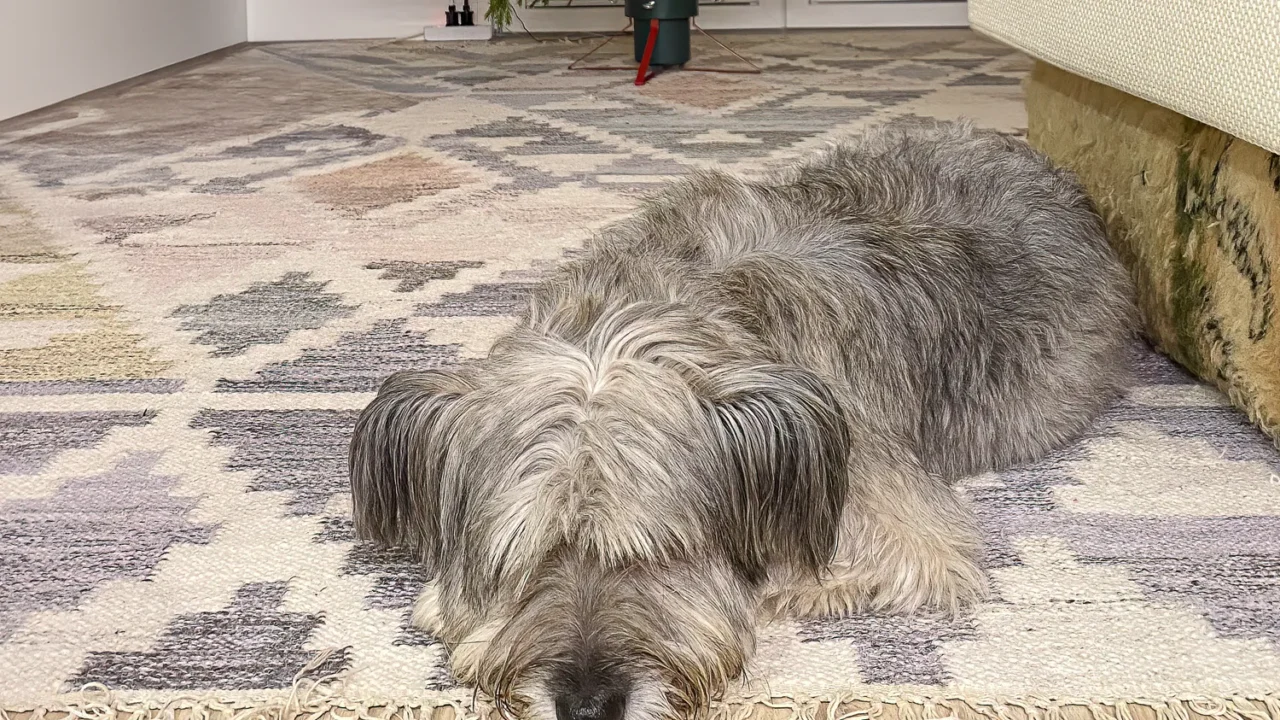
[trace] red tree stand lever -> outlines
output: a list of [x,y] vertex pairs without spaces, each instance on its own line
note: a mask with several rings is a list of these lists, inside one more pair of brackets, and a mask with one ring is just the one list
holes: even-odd
[[[759,74],[761,69],[709,34],[695,23],[699,8],[699,0],[625,0],[625,13],[629,20],[627,27],[622,31],[632,30],[632,44],[634,57],[638,67],[612,65],[588,67],[579,65],[614,39],[609,37],[570,64],[569,70],[636,70],[635,85],[642,86],[662,70],[670,68],[708,72],[747,73]],[[687,65],[692,56],[691,31],[696,30],[749,67],[741,70],[691,67]]]
[[647,81],[653,77],[653,73],[649,73],[649,68],[659,31],[660,21],[656,17],[650,20],[650,27],[645,47],[638,69],[637,75],[635,81],[635,85],[640,86],[644,85]]

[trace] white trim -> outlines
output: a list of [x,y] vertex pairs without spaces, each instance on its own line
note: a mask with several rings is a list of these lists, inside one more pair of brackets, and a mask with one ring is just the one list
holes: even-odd
[[[248,38],[253,41],[263,41],[406,37],[421,33],[423,27],[441,24],[448,0],[245,0],[248,8]],[[958,2],[899,0],[758,0],[753,3],[726,5],[704,1],[697,22],[708,30],[846,27],[899,27],[968,26],[966,3]],[[565,0],[551,0],[551,4],[521,8],[517,11],[530,31],[537,33],[618,31],[627,25],[622,0],[605,7],[565,6]],[[477,19],[482,18],[488,0],[477,0],[473,4]],[[522,32],[519,22],[513,22],[509,32]]]
[[[421,36],[424,26],[442,25],[449,0],[245,0],[247,6],[248,40],[255,42],[325,40],[334,39],[382,39]],[[477,21],[481,23],[488,0],[477,0],[471,3]],[[457,0],[459,8],[463,0]]]
[[[617,31],[626,27],[628,21],[624,14],[623,6],[620,1],[616,6],[602,7],[542,6],[518,9],[520,15],[531,32],[598,32]],[[784,0],[763,0],[757,5],[721,5],[705,4],[700,6],[697,23],[708,30],[723,29],[772,29],[785,27],[785,13]],[[509,31],[518,32],[522,29],[517,21]]]
[[[698,23],[709,30],[726,29],[833,28],[841,27],[968,27],[967,3],[963,2],[896,0],[865,1],[861,0],[762,0],[756,5],[719,5],[708,3],[701,5]],[[627,25],[622,2],[606,7],[538,6],[520,9],[519,13],[529,30],[536,32],[589,32],[618,31]],[[513,23],[513,33],[521,30],[519,23]]]
[[864,2],[856,0],[845,2],[812,2],[808,0],[787,0],[786,27],[793,28],[881,27],[968,27],[967,2],[916,2],[906,1]]
[[493,34],[492,29],[487,23],[468,26],[428,26],[424,28],[423,37],[424,41],[430,42],[485,41],[491,39]]

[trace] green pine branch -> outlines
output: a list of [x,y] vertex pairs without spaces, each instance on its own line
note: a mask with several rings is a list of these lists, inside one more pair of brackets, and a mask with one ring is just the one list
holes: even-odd
[[509,27],[513,19],[513,13],[512,0],[490,0],[484,16],[484,19],[490,22],[495,32],[503,32]]
[[[514,17],[516,4],[521,0],[491,0],[485,12],[484,19],[490,22],[496,32],[503,32],[509,28]],[[549,0],[527,0],[523,6],[541,5],[545,6],[549,4]]]

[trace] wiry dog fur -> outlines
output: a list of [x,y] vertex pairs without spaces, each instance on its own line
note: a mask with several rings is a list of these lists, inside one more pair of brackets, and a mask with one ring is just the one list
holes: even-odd
[[436,579],[417,605],[415,621],[444,640],[457,677],[491,694],[503,709],[542,720],[645,720],[698,712],[739,673],[752,653],[755,624],[762,611],[806,616],[866,612],[955,611],[984,593],[974,516],[949,486],[957,478],[1034,459],[1076,437],[1121,387],[1133,311],[1129,280],[1109,250],[1101,221],[1076,181],[1018,141],[957,125],[898,125],[845,144],[765,183],[706,172],[675,184],[630,218],[605,230],[584,255],[537,288],[524,321],[498,341],[487,359],[454,371],[406,372],[391,377],[359,420],[350,455],[355,518],[360,537],[415,549]]

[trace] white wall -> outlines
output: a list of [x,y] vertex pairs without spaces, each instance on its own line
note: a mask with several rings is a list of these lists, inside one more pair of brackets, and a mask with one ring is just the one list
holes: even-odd
[[[421,33],[425,25],[444,25],[444,12],[450,0],[247,0],[249,41],[257,42],[336,39],[341,38],[400,38]],[[472,7],[477,13],[477,22],[481,21],[484,3],[472,0]],[[456,0],[457,7],[461,8],[463,0]]]
[[0,0],[0,119],[17,115],[248,39],[245,0]]

